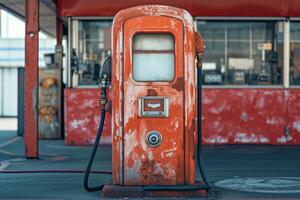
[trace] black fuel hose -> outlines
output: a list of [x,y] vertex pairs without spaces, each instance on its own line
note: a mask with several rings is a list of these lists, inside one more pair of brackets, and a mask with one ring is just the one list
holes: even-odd
[[197,162],[200,174],[203,180],[204,184],[205,185],[197,185],[199,184],[193,185],[165,185],[167,186],[161,185],[145,186],[142,188],[146,191],[158,191],[162,190],[171,191],[177,191],[175,190],[182,191],[186,191],[199,190],[204,189],[208,191],[211,188],[207,180],[207,178],[203,168],[202,161],[202,155],[201,157],[202,151],[202,80],[202,69],[197,67],[197,84],[198,88],[197,97],[197,117],[198,121],[197,126],[198,137],[197,152]]
[[207,178],[203,168],[202,161],[202,68],[197,67],[197,84],[198,88],[197,99],[198,103],[197,104],[197,111],[198,109],[197,116],[198,121],[197,126],[198,137],[197,154],[198,168],[204,183],[207,188],[209,189],[211,188],[207,180]]
[[[201,155],[202,151],[202,122],[201,118],[202,114],[202,81],[201,83],[202,72],[201,68],[197,68],[197,87],[198,85],[197,99],[198,103],[197,104],[197,117],[198,121],[197,126],[198,133],[197,158],[197,162],[200,174],[203,180],[204,185],[197,184],[193,185],[159,185],[143,186],[143,190],[148,191],[184,191],[203,190],[207,190],[207,191],[211,188],[207,180],[202,164],[202,159]],[[89,187],[88,182],[89,176],[94,159],[102,133],[105,119],[105,113],[107,112],[103,108],[101,114],[101,119],[94,145],[87,164],[86,172],[84,176],[84,188],[88,191],[97,191],[103,189],[104,185],[100,185],[95,187]]]
[[98,148],[99,142],[101,138],[104,125],[105,119],[106,110],[103,108],[101,112],[101,116],[100,123],[95,141],[90,155],[89,158],[84,176],[84,186],[85,190],[91,192],[95,191],[102,190],[104,186],[104,184],[98,186],[90,187],[88,182],[89,180],[89,175],[90,175],[93,162]]

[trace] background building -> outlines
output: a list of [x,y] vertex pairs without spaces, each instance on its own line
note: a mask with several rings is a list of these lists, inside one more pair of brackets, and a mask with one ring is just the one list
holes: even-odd
[[[221,0],[208,1],[204,0],[197,1],[189,0],[184,3],[180,1],[153,1],[154,4],[164,4],[184,8],[192,14],[196,28],[203,35],[206,49],[204,59],[202,83],[203,83],[203,143],[208,144],[238,144],[242,143],[269,144],[300,144],[300,89],[300,48],[299,44],[300,30],[299,10],[300,4],[295,0],[271,0],[263,1],[255,0],[249,1],[229,0],[225,2]],[[64,112],[65,138],[67,144],[90,144],[94,141],[99,119],[99,110],[96,109],[99,92],[98,86],[98,76],[103,58],[110,53],[111,26],[114,15],[121,9],[148,3],[134,0],[122,1],[116,1],[112,4],[95,0],[70,0],[68,1],[57,1],[57,8],[53,2],[42,1],[41,7],[44,12],[40,17],[41,27],[51,33],[55,32],[48,19],[56,18],[56,13],[63,25],[63,37],[69,42],[65,45],[67,62],[64,66],[64,78],[66,85],[64,92]],[[104,141],[110,144],[110,122],[108,119],[104,135]],[[10,9],[18,10],[11,1],[7,4]],[[43,42],[39,42],[42,50]],[[50,46],[54,47],[54,42]],[[44,45],[47,50],[48,45]],[[7,60],[10,55],[6,55]],[[40,55],[44,53],[40,51]]]
[[[17,105],[18,87],[17,82],[18,78],[18,67],[25,67],[25,23],[20,19],[4,10],[0,10],[0,74],[0,117],[17,117]],[[52,37],[41,32],[40,34],[39,61],[39,67],[45,67],[44,56],[45,53],[53,53],[55,48],[56,40]]]
[[[300,106],[299,102],[300,92],[298,88],[300,83],[300,52],[299,47],[300,28],[299,15],[296,11],[300,4],[295,1],[240,1],[236,0],[224,1],[208,1],[171,2],[164,2],[164,4],[185,8],[192,14],[198,31],[203,35],[206,49],[204,58],[202,82],[204,86],[203,99],[203,143],[208,144],[238,144],[242,143],[269,144],[300,144]],[[66,114],[65,119],[67,144],[86,144],[92,142],[97,125],[98,111],[94,109],[94,103],[88,104],[84,98],[88,95],[95,103],[98,95],[97,82],[97,71],[105,55],[109,54],[110,28],[114,14],[120,9],[142,4],[136,1],[116,2],[113,6],[96,4],[96,0],[90,0],[92,7],[81,2],[60,2],[59,7],[59,14],[68,22],[70,41],[67,89],[65,91]],[[84,105],[90,105],[77,112],[74,108],[80,105],[73,103],[74,95]],[[77,134],[81,128],[85,128],[84,134]],[[110,134],[108,130],[105,134],[108,142]],[[78,124],[78,130],[74,128],[73,124]]]

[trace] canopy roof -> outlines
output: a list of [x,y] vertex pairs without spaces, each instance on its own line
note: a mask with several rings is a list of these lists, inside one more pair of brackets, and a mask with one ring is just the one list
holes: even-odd
[[163,5],[168,5],[185,9],[191,13],[194,17],[198,16],[219,17],[270,17],[296,17],[300,16],[300,0],[58,0],[59,14],[61,16],[114,16],[119,10],[130,7],[140,5],[158,4]]
[[[46,33],[50,35],[55,37],[56,35],[56,5],[54,1],[55,0],[40,0],[40,28]],[[20,18],[24,20],[25,18],[25,0],[0,0],[0,8],[4,9]]]

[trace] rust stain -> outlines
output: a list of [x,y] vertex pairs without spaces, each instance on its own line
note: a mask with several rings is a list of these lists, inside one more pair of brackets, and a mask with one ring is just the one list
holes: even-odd
[[[184,153],[194,151],[194,137],[188,134],[189,128],[195,116],[195,104],[188,103],[195,101],[194,96],[190,94],[190,90],[187,89],[186,94],[183,93],[184,88],[194,88],[194,70],[190,69],[194,66],[194,36],[193,19],[187,12],[181,9],[161,6],[141,6],[120,11],[115,17],[113,25],[113,41],[112,64],[114,73],[112,79],[113,90],[112,88],[113,104],[112,105],[113,134],[119,133],[115,129],[121,129],[123,139],[119,140],[114,136],[113,139],[113,184],[138,185],[149,185],[153,184],[166,185],[182,184],[186,183],[190,184],[194,183],[195,176],[193,171],[194,167],[192,155]],[[132,75],[131,45],[127,42],[132,40],[133,34],[140,31],[153,30],[174,34],[177,43],[175,51],[176,64],[175,71],[175,81],[170,85],[159,83],[136,83],[131,79]],[[138,97],[147,95],[152,96],[164,95],[170,98],[170,113],[168,118],[156,118],[152,117],[146,118],[139,117],[138,113]],[[156,149],[148,147],[145,139],[146,133],[154,129],[161,133],[164,139],[160,146]],[[173,148],[173,150],[162,156],[162,152]],[[119,73],[121,69],[124,69],[123,73]],[[182,119],[185,114],[187,119]],[[177,119],[176,124],[173,119]],[[117,150],[117,146],[122,147]],[[184,38],[185,43],[181,42]]]
[[183,91],[184,84],[184,80],[183,77],[178,77],[175,83],[173,85],[172,83],[172,88],[173,88],[178,91],[181,92],[179,91]]
[[136,160],[142,157],[143,152],[143,148],[139,145],[137,146],[135,146],[133,150],[130,153],[128,157],[127,164],[128,168],[132,168],[134,166],[135,160]]
[[134,160],[130,155],[127,161],[127,164],[128,168],[132,168],[134,165]]
[[158,96],[158,94],[156,90],[152,89],[148,89],[147,92],[147,96]]
[[195,132],[196,128],[196,124],[195,120],[192,120],[192,123],[189,129],[189,134],[193,134]]
[[156,162],[153,160],[143,160],[140,169],[140,180],[141,178],[142,182],[149,183],[161,183],[159,182],[165,181],[165,179],[162,174],[155,172],[157,168],[155,165],[156,165]]

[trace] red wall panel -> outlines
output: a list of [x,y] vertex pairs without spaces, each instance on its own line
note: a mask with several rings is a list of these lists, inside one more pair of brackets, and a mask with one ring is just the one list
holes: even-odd
[[[203,114],[202,118],[203,124],[203,144],[273,144],[286,145],[300,144],[300,89],[292,89],[288,90],[284,89],[229,89],[205,88],[203,92]],[[99,122],[100,109],[98,108],[97,101],[99,97],[99,89],[65,89],[65,104],[66,144],[75,145],[85,145],[93,143],[97,130]],[[111,124],[111,115],[108,113],[105,125],[102,142],[107,143],[111,143]]]
[[232,144],[248,143],[255,144],[261,143],[270,144],[276,144],[278,139],[284,135],[284,128],[287,124],[286,115],[286,104],[285,91],[280,89],[205,89],[203,95],[203,141],[207,144],[221,144],[219,143]]
[[119,10],[133,6],[155,4],[168,5],[183,8],[189,11],[194,16],[215,16],[219,17],[226,16],[230,17],[238,16],[242,16],[246,17],[250,16],[259,17],[295,17],[300,16],[300,4],[299,0],[263,0],[265,1],[257,0],[183,0],[185,1],[179,0],[59,0],[58,5],[58,12],[60,16],[114,16]]
[[284,141],[285,139],[289,142],[288,143],[296,144],[300,144],[300,93],[299,89],[291,89],[290,91],[289,89],[289,94],[287,100],[287,111],[288,117],[287,115],[288,122],[288,126],[289,130],[286,134],[286,138],[282,137],[281,140]]
[[[65,143],[69,145],[84,145],[93,144],[94,142],[100,121],[100,117],[101,111],[98,105],[98,101],[100,96],[100,89],[65,89],[64,93],[65,95]],[[103,132],[102,137],[100,143],[111,144],[111,124],[110,122],[111,114],[107,113]]]

